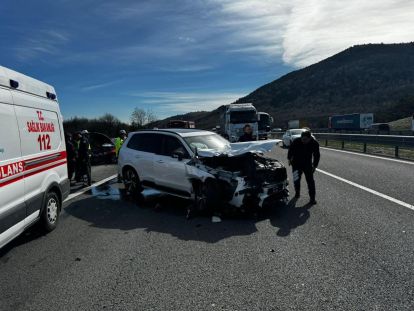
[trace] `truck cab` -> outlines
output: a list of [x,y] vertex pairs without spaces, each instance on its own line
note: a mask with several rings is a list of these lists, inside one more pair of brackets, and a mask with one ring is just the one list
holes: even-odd
[[264,112],[258,112],[258,136],[259,140],[266,139],[268,139],[268,133],[270,132],[272,123],[273,123],[273,118],[268,113]]
[[243,104],[233,104],[226,106],[224,111],[221,117],[221,125],[220,127],[222,136],[223,136],[231,142],[237,142],[243,134],[243,129],[246,124],[249,124],[252,128],[254,137],[257,141],[258,137],[258,124],[257,111],[253,104],[249,103],[245,103]]

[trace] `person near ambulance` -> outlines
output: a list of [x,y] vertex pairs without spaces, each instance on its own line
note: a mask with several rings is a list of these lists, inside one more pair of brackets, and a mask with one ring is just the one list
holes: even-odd
[[76,163],[76,151],[74,142],[72,138],[72,134],[70,133],[66,133],[65,137],[66,139],[65,143],[66,143],[67,162],[68,172],[68,177],[69,181],[72,181],[72,179],[75,173]]
[[119,151],[127,137],[127,132],[124,130],[120,130],[119,135],[119,137],[115,138],[115,145],[116,157],[118,157]]
[[88,136],[89,132],[87,130],[83,130],[80,134],[78,132],[78,139],[77,143],[78,145],[77,156],[77,160],[76,167],[77,165],[76,180],[79,183],[85,175],[87,178],[87,185],[90,186],[91,184],[91,164],[90,160],[91,154],[91,148],[89,142]]
[[81,176],[78,174],[80,174],[79,169],[79,165],[78,156],[80,141],[82,137],[82,135],[80,131],[77,131],[72,138],[74,146],[75,156],[75,179],[76,181],[80,180]]
[[320,155],[319,144],[308,129],[306,131],[302,132],[301,137],[294,140],[289,147],[288,156],[289,165],[292,166],[293,177],[295,190],[295,198],[300,198],[301,178],[302,174],[304,174],[307,182],[310,199],[309,204],[316,205],[316,193],[314,177],[314,173],[320,161]]

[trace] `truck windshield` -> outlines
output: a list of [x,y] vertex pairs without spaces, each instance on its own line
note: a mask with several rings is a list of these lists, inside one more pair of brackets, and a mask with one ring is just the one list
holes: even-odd
[[215,134],[210,134],[212,135],[202,135],[198,136],[184,137],[184,139],[190,147],[194,153],[196,148],[199,149],[212,149],[216,150],[220,152],[228,151],[230,149],[230,145],[228,141],[219,135]]
[[230,114],[230,122],[234,124],[239,123],[252,123],[257,122],[257,115],[255,110],[248,110],[244,111],[231,111]]
[[258,122],[258,129],[260,130],[264,130],[268,125],[269,127],[271,123],[271,119],[269,115],[267,114],[260,114],[260,120]]

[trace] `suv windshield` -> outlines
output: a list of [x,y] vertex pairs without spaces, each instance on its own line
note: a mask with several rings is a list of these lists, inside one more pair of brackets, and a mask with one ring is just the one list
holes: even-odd
[[215,134],[210,134],[212,135],[204,135],[198,136],[184,137],[184,139],[189,146],[192,150],[194,153],[196,148],[200,150],[205,149],[214,149],[220,152],[222,152],[226,151],[230,149],[230,145],[229,142],[219,135]]
[[257,120],[257,115],[255,110],[248,110],[244,111],[231,111],[230,114],[230,122],[233,123],[247,123],[256,122]]
[[299,129],[295,130],[292,130],[290,131],[291,135],[301,135],[301,133],[305,130]]

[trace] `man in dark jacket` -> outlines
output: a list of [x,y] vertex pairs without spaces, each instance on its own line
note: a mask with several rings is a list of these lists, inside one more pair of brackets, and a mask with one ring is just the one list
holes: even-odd
[[320,158],[319,143],[314,139],[309,130],[305,130],[301,135],[301,137],[294,140],[289,148],[288,155],[289,164],[292,165],[294,185],[296,194],[295,198],[300,198],[300,189],[302,172],[303,174],[304,172],[308,187],[310,199],[310,204],[316,204],[315,196],[316,194],[314,177],[313,175],[319,163]]
[[239,138],[239,142],[246,142],[253,141],[255,140],[252,133],[253,131],[251,126],[249,125],[251,124],[246,124],[243,128],[244,134]]
[[91,183],[91,165],[90,161],[91,153],[91,148],[89,143],[88,134],[89,134],[87,130],[83,130],[80,135],[79,138],[79,144],[78,151],[77,164],[76,181],[79,183],[85,174],[87,177],[87,183],[90,187]]
[[69,181],[71,181],[75,171],[76,163],[76,153],[74,144],[72,138],[72,134],[67,132],[66,137],[66,145],[67,161],[68,173],[68,177]]

